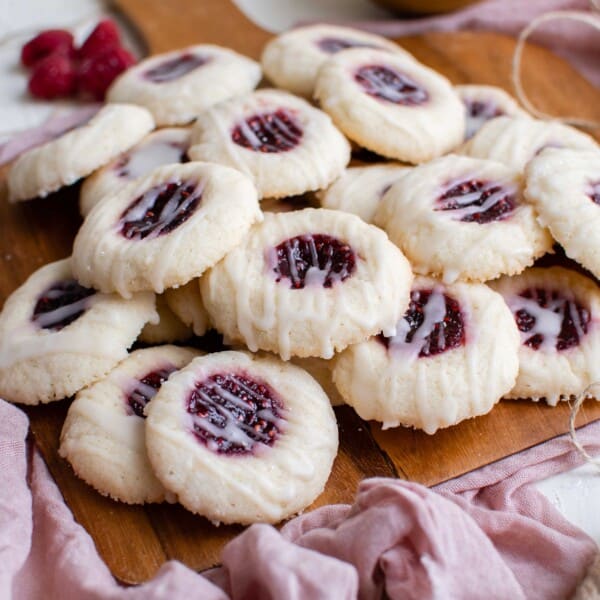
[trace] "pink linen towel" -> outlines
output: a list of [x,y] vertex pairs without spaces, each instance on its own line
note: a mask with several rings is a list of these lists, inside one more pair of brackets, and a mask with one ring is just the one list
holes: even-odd
[[[368,600],[383,597],[409,599],[563,599],[572,594],[599,550],[595,543],[583,532],[565,520],[543,495],[527,484],[580,463],[580,457],[565,436],[429,490],[419,484],[383,478],[362,481],[353,505],[327,506],[293,519],[279,531],[268,525],[253,525],[226,546],[222,554],[223,566],[201,576],[176,561],[167,562],[152,580],[138,587],[121,588],[97,554],[91,537],[75,522],[38,452],[27,448],[27,419],[18,408],[0,400],[0,523],[0,598],[30,600],[42,597],[65,599],[199,599],[208,600],[277,598],[339,600],[357,598]],[[600,421],[580,430],[580,438],[590,452],[600,452]]]

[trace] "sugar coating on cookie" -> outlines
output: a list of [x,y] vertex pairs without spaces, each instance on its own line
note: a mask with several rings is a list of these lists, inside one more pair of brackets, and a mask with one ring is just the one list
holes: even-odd
[[156,308],[159,319],[157,323],[147,323],[138,336],[138,341],[148,345],[167,344],[189,340],[194,334],[192,328],[183,323],[171,309],[166,299],[166,293],[156,296]]
[[525,194],[534,205],[539,215],[538,220],[541,224],[548,227],[554,239],[562,245],[567,255],[591,271],[596,277],[600,277],[600,152],[549,148],[544,150],[528,164],[526,171],[526,183]]
[[375,48],[399,53],[412,60],[412,56],[398,45],[383,37],[351,28],[332,25],[311,25],[284,32],[267,43],[263,50],[261,61],[265,75],[278,87],[308,98],[312,97],[318,72],[323,63],[338,52],[352,48]]
[[333,353],[383,330],[393,333],[397,322],[407,304],[412,275],[408,261],[381,230],[348,213],[323,209],[306,209],[289,213],[266,214],[263,223],[253,229],[243,243],[230,253],[201,280],[203,302],[216,328],[232,342],[243,342],[252,352],[259,349],[273,351],[286,360],[293,356],[331,358]]
[[157,320],[154,294],[148,292],[136,294],[127,301],[114,294],[102,294],[77,282],[73,275],[70,258],[45,265],[31,275],[26,282],[8,297],[0,314],[0,397],[9,401],[32,405],[65,398],[105,376],[118,362],[127,356],[127,350],[135,340],[145,323]]
[[379,50],[362,48],[347,50],[329,59],[320,69],[314,94],[323,110],[329,114],[342,132],[359,145],[383,156],[411,163],[421,163],[448,152],[462,142],[465,129],[465,113],[464,106],[449,81],[436,72],[405,56]]
[[410,305],[400,321],[395,336],[380,335],[348,348],[336,360],[332,377],[342,396],[362,418],[380,420],[385,428],[401,425],[422,429],[429,434],[467,419],[487,413],[513,387],[518,371],[519,335],[510,311],[500,296],[484,284],[458,283],[447,285],[429,278],[417,277],[412,289]]
[[130,104],[111,104],[103,107],[87,122],[42,145],[25,152],[15,161],[8,175],[9,200],[13,202],[45,196],[90,174],[136,144],[154,128],[154,122],[151,114],[144,108]]
[[351,167],[345,170],[335,182],[325,190],[318,192],[317,196],[322,207],[336,210],[340,210],[354,214],[358,216],[368,223],[372,223],[376,211],[383,196],[396,181],[409,171],[411,167],[394,164],[377,164],[372,166],[360,167]]
[[81,215],[85,217],[95,205],[105,197],[116,194],[124,184],[148,174],[159,166],[187,162],[187,153],[190,135],[189,129],[183,128],[166,128],[151,133],[135,146],[95,172],[85,179],[81,188],[79,202]]
[[528,117],[529,113],[522,109],[513,97],[500,87],[489,85],[468,84],[470,85],[458,85],[454,88],[465,106],[466,112],[466,121],[465,140],[470,139],[487,121],[501,116],[522,117]]
[[307,102],[288,93],[276,90],[260,90],[251,94],[225,102],[208,110],[198,117],[193,129],[189,156],[194,160],[204,160],[225,164],[244,172],[253,179],[261,198],[291,196],[326,187],[341,174],[350,159],[350,145],[343,135],[336,129],[328,115],[313,107]]
[[502,295],[512,312],[521,336],[521,343],[519,351],[519,373],[515,386],[507,397],[516,398],[545,399],[549,405],[554,406],[562,399],[581,394],[592,383],[600,381],[600,363],[598,359],[600,348],[600,290],[594,281],[574,271],[557,266],[549,268],[532,268],[515,277],[505,277],[489,284]]
[[277,522],[303,510],[323,491],[338,448],[338,436],[335,418],[327,397],[316,381],[302,369],[274,358],[260,357],[247,353],[228,351],[197,358],[165,383],[147,409],[147,449],[154,471],[165,487],[175,494],[183,506],[216,522],[230,523]]
[[461,148],[460,153],[477,158],[493,160],[500,162],[519,172],[523,172],[528,162],[544,149],[549,147],[558,148],[566,148],[598,151],[599,147],[595,140],[590,136],[572,127],[556,122],[548,122],[526,117],[515,117],[503,116],[492,120],[483,125],[474,137]]
[[191,328],[196,336],[203,336],[210,327],[209,315],[203,305],[200,292],[199,279],[194,279],[184,285],[177,288],[170,288],[165,291],[164,296],[168,306],[173,312],[186,326]]
[[214,104],[248,92],[255,88],[262,76],[260,65],[254,61],[227,48],[214,45],[197,45],[149,57],[126,71],[114,81],[107,93],[107,101],[112,102],[129,102],[142,105],[150,111],[158,126],[183,125],[190,123],[202,112]]
[[115,291],[126,297],[139,290],[153,290],[160,294],[167,288],[183,285],[215,264],[242,240],[254,222],[262,218],[255,189],[249,178],[234,169],[214,164],[192,162],[185,164],[159,167],[150,174],[124,187],[120,193],[95,206],[85,220],[75,238],[73,252],[73,270],[81,284],[109,292]]
[[536,258],[551,250],[553,242],[548,232],[538,224],[533,207],[523,199],[521,178],[517,172],[497,162],[454,155],[448,155],[415,168],[394,184],[382,199],[374,222],[386,230],[392,241],[398,245],[410,260],[416,273],[441,277],[448,283],[458,280],[485,281],[503,274],[515,274],[532,264]]
[[130,354],[103,379],[79,392],[70,407],[61,433],[59,454],[69,462],[76,474],[102,494],[123,502],[134,504],[165,501],[169,495],[154,474],[147,456],[145,444],[145,421],[144,408],[150,402],[164,382],[176,371],[185,366],[201,353],[195,350],[167,345],[138,350]]

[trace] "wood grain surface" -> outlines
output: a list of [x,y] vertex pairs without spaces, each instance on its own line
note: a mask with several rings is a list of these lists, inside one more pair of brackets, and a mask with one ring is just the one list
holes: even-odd
[[[400,476],[431,486],[566,432],[568,421],[568,405],[553,408],[525,401],[504,401],[489,414],[432,435],[401,428],[384,431],[376,424],[363,423],[348,406],[335,409],[340,427],[340,451],[326,489],[314,505],[351,501],[359,481],[368,476]],[[218,563],[221,547],[242,529],[238,527],[217,527],[175,505],[129,506],[102,497],[76,477],[57,451],[59,434],[69,404],[65,402],[27,409],[31,432],[76,519],[86,528],[115,577],[126,583],[137,583],[150,579],[167,559],[175,558],[200,571]],[[219,43],[256,58],[269,35],[247,20],[228,0],[119,0],[118,4],[135,25],[153,53],[196,43]],[[7,203],[4,183],[0,199],[0,263],[4,269],[0,284],[0,303],[40,265],[70,255],[73,237],[80,223],[77,208],[77,185],[46,198],[13,205]],[[403,39],[399,41],[420,60],[447,75],[454,83],[479,82],[499,85],[510,91],[510,65],[514,41],[496,34],[471,33],[433,34]],[[525,55],[524,78],[533,101],[542,109],[557,114],[577,113],[600,121],[600,97],[597,91],[561,60],[541,48],[529,47]],[[600,418],[600,403],[587,402],[580,415],[579,425]],[[0,177],[4,181],[7,169],[2,169]]]

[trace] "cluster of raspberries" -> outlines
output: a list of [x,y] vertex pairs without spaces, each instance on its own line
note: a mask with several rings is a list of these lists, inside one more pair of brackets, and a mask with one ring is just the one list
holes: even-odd
[[21,63],[32,70],[28,85],[29,92],[36,97],[46,99],[77,96],[103,101],[107,89],[118,75],[136,62],[132,54],[122,47],[118,28],[112,20],[106,18],[98,24],[79,48],[75,48],[73,35],[69,31],[57,29],[43,31],[24,45],[21,52]]

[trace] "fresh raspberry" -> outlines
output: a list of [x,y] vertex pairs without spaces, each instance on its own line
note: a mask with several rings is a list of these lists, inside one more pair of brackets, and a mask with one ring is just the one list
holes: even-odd
[[63,30],[46,30],[36,36],[24,45],[21,51],[21,62],[26,67],[31,67],[41,60],[54,53],[58,52],[72,58],[75,54],[73,42],[73,36],[69,31]]
[[106,92],[113,81],[118,75],[136,62],[134,57],[125,49],[117,46],[109,48],[104,52],[86,59],[82,62],[79,68],[78,77],[79,90],[85,94],[89,95],[98,100],[103,100]]
[[28,84],[28,88],[31,94],[36,97],[46,99],[69,96],[75,93],[77,85],[77,73],[72,61],[65,55],[61,53],[54,53],[36,63],[34,67]]
[[100,21],[81,46],[78,51],[78,57],[82,60],[92,58],[104,53],[111,48],[120,46],[120,35],[116,24],[111,19],[105,19]]

